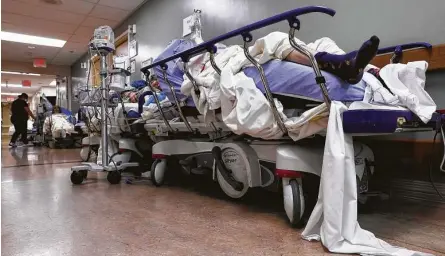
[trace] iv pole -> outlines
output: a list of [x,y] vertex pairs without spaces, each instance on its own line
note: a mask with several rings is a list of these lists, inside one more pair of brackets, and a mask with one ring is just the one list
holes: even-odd
[[101,135],[102,143],[102,166],[105,167],[108,165],[108,127],[107,122],[108,100],[108,94],[109,90],[108,85],[106,81],[107,75],[107,66],[106,57],[109,52],[103,51],[100,56],[101,72],[100,70],[101,82],[101,90],[102,94],[101,103],[101,115],[102,125],[101,129],[102,137]]

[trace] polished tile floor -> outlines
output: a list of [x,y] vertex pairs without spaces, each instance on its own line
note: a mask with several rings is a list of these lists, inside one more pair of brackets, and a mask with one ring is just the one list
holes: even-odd
[[[320,244],[303,241],[300,237],[301,230],[293,229],[289,226],[281,208],[281,200],[278,195],[264,194],[251,201],[238,202],[227,199],[211,186],[203,186],[199,190],[190,186],[167,186],[156,188],[148,183],[134,184],[109,185],[103,174],[90,174],[87,182],[79,186],[72,186],[69,179],[71,165],[79,161],[78,150],[37,148],[29,147],[10,150],[3,142],[1,153],[1,211],[2,255],[74,255],[78,256],[107,255],[331,255]],[[416,204],[412,205],[388,203],[375,213],[360,215],[360,224],[392,244],[439,255],[445,252],[445,208]]]

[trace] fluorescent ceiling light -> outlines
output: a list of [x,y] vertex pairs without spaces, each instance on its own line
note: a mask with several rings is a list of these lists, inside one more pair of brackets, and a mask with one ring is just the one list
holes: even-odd
[[21,75],[36,76],[41,76],[40,74],[30,73],[17,72],[11,71],[1,71],[1,73],[6,74]]
[[56,80],[54,80],[48,85],[52,86],[56,86],[57,85]]
[[54,47],[59,47],[59,48],[63,47],[66,42],[66,41],[62,40],[49,38],[34,36],[22,34],[7,32],[1,31],[1,40],[30,44],[47,46]]
[[7,83],[9,84],[1,84],[2,87],[16,88],[20,88],[23,86],[20,84],[13,84]]
[[1,95],[5,95],[16,96],[20,95],[22,93],[3,93],[2,91]]

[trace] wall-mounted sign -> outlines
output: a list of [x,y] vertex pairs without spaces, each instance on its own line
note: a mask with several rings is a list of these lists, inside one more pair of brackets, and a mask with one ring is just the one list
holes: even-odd
[[130,72],[133,73],[136,71],[136,62],[133,58],[133,60],[131,60],[130,65]]
[[183,36],[186,36],[192,33],[191,28],[193,24],[194,20],[194,16],[192,15],[189,16],[183,19]]
[[31,87],[31,80],[22,80],[22,86],[25,87]]
[[138,55],[137,41],[133,39],[129,44],[129,57],[132,58],[133,58]]

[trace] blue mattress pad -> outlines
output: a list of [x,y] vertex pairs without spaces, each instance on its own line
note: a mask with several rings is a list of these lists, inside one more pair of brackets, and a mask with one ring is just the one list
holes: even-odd
[[387,134],[396,132],[398,128],[429,128],[438,129],[443,122],[445,122],[445,115],[435,112],[430,120],[427,124],[423,123],[419,117],[409,110],[393,110],[371,109],[363,109],[358,110],[348,110],[343,113],[343,129],[345,133],[353,133],[351,134],[363,133],[374,134],[383,133]]

